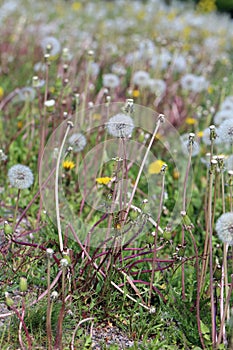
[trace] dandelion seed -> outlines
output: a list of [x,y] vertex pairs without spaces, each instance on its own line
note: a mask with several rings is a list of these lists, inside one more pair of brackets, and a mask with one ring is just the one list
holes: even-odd
[[26,166],[19,164],[18,164],[11,167],[8,172],[8,177],[10,182],[13,187],[20,189],[25,189],[30,187],[33,183],[34,179],[33,174],[30,168]]
[[220,240],[224,243],[226,243],[230,245],[233,245],[233,213],[231,212],[227,212],[229,213],[225,213],[220,216],[216,223],[216,231]]
[[106,127],[109,134],[115,137],[130,137],[132,133],[134,128],[134,124],[132,118],[129,116],[122,113],[120,113],[110,118],[108,122],[106,123]]
[[87,143],[86,138],[83,134],[79,133],[77,133],[70,136],[69,141],[70,146],[72,147],[74,152],[80,152],[85,148],[86,144]]

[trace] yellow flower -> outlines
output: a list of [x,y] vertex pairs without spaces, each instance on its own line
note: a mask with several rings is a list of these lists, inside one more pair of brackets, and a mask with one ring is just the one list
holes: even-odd
[[179,178],[180,174],[178,170],[174,169],[173,174],[172,175],[174,180],[180,179]]
[[197,137],[200,138],[202,137],[204,133],[202,132],[204,131],[201,131],[197,132]]
[[75,11],[79,11],[81,9],[82,5],[80,2],[74,2],[72,5],[72,10]]
[[109,177],[99,177],[101,178],[96,178],[96,181],[98,184],[102,184],[106,185],[113,179]]
[[213,88],[212,86],[209,86],[207,90],[209,94],[212,94],[214,89]]
[[211,12],[216,10],[216,0],[200,0],[197,6],[197,10],[201,12]]
[[22,129],[23,125],[23,122],[22,121],[18,121],[17,123],[17,127],[19,130]]
[[135,99],[136,98],[140,96],[140,91],[135,89],[134,91],[133,89],[132,95]]
[[4,90],[0,85],[0,101],[4,95]]
[[191,125],[197,124],[195,123],[197,122],[196,119],[189,117],[188,116],[185,120],[186,124]]
[[102,117],[101,114],[97,113],[94,113],[93,116],[93,120],[101,120]]
[[156,161],[150,164],[148,169],[148,173],[151,174],[159,174],[161,171],[163,165],[167,165],[166,164],[164,161],[160,160],[156,160]]
[[75,166],[74,162],[69,160],[67,160],[63,162],[63,168],[68,171],[69,170],[73,169]]

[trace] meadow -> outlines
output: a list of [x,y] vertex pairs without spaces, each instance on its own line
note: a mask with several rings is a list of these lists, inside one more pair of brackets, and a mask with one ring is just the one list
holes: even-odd
[[118,0],[114,1],[11,0],[0,3],[1,34],[0,39],[0,348],[4,350],[29,349],[68,350],[99,349],[168,350],[233,349],[233,153],[233,22],[228,14],[218,13],[213,0],[202,0],[196,3],[157,0],[139,1]]

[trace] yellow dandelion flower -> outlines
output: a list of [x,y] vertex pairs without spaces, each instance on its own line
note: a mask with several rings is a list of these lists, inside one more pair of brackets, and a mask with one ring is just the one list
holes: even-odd
[[75,163],[73,161],[67,160],[63,162],[63,168],[68,171],[68,170],[72,170],[75,166]]
[[97,113],[94,113],[93,116],[93,120],[101,120],[102,117],[101,114]]
[[210,86],[207,88],[208,93],[211,94],[212,94],[214,89],[212,88],[214,87]]
[[135,89],[135,90],[132,91],[132,95],[134,98],[138,98],[140,95],[140,91]]
[[55,91],[55,87],[52,86],[49,88],[49,92],[53,94]]
[[145,11],[142,10],[138,12],[137,17],[138,20],[143,20],[144,19],[146,14]]
[[109,184],[109,182],[113,179],[109,177],[99,177],[101,178],[96,178],[96,182],[99,184],[104,184],[105,185]]
[[22,121],[18,121],[17,124],[17,126],[18,130],[22,129],[23,125],[23,122]]
[[163,165],[167,165],[166,164],[164,161],[160,160],[155,160],[157,161],[153,162],[149,165],[148,172],[150,174],[158,174],[160,173],[163,166]]
[[203,133],[204,135],[203,131],[199,131],[198,133],[197,131],[197,137],[199,138],[203,137]]
[[0,100],[3,98],[4,94],[4,90],[0,85]]
[[82,4],[79,2],[74,2],[72,5],[72,10],[74,11],[78,11],[82,8]]
[[174,180],[175,180],[179,179],[180,175],[179,171],[175,169],[174,170],[172,175]]
[[197,123],[197,120],[193,118],[189,117],[188,116],[185,120],[186,124],[191,125],[193,125]]
[[201,12],[211,12],[216,10],[216,0],[200,0],[198,4],[197,5],[197,10]]

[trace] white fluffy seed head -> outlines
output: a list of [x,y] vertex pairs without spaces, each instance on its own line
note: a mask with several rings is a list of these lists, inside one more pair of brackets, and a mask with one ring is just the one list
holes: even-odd
[[30,168],[26,166],[19,164],[18,164],[11,167],[8,172],[8,177],[10,182],[13,187],[20,189],[25,189],[30,187],[33,183],[34,179],[33,174]]
[[125,114],[121,113],[119,113],[109,119],[110,120],[106,123],[106,127],[109,134],[115,137],[121,137],[123,138],[130,137],[133,131],[134,127],[134,123],[131,117]]
[[226,120],[220,125],[219,130],[219,135],[221,142],[225,143],[229,143],[232,144],[233,142],[233,119],[229,119],[227,120]]
[[75,133],[69,137],[69,144],[73,149],[74,152],[80,152],[85,148],[86,144],[87,143],[86,138],[83,134],[79,133]]
[[230,245],[233,245],[233,213],[231,212],[227,212],[229,213],[225,213],[220,216],[216,223],[216,231],[220,240],[224,243],[226,243]]

